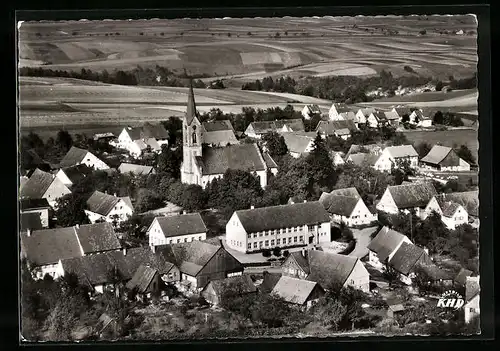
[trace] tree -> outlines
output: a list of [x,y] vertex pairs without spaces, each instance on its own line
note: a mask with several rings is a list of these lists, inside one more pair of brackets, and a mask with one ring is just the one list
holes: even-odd
[[306,157],[306,161],[309,166],[309,170],[308,174],[309,178],[309,182],[308,186],[310,194],[319,194],[323,188],[331,188],[336,183],[337,177],[330,154],[327,148],[324,140],[318,133],[313,143],[313,147],[311,151]]
[[158,209],[164,205],[162,198],[158,194],[158,193],[148,189],[143,188],[138,190],[136,203],[135,206],[135,210],[139,213],[147,212],[148,211]]
[[280,257],[281,255],[281,249],[279,247],[275,247],[272,251],[272,254],[276,257]]
[[283,326],[287,317],[291,311],[291,306],[281,298],[267,294],[258,294],[255,299],[250,309],[251,317],[253,321],[264,325],[269,328],[274,328]]
[[268,258],[266,257],[271,257],[272,254],[270,250],[268,249],[263,249],[262,252],[262,256]]
[[430,152],[431,148],[432,148],[430,144],[424,141],[419,143],[415,146],[415,148],[419,156],[419,158],[421,158],[425,156]]
[[389,264],[388,259],[386,259],[385,264],[384,270],[383,274],[385,278],[386,278],[388,282],[390,287],[392,287],[394,283],[398,281],[399,279],[399,273],[393,268]]
[[86,204],[86,197],[81,194],[82,193],[74,192],[57,199],[54,213],[57,219],[57,223],[63,227],[67,227],[72,226],[76,224],[85,224],[89,223],[88,219],[84,211]]
[[401,121],[403,124],[411,122],[410,121],[409,114],[403,114]]
[[471,150],[466,146],[468,145],[461,145],[456,151],[455,149],[456,154],[466,162],[472,165],[474,165],[476,161],[474,155],[473,157]]
[[438,125],[444,124],[444,117],[442,112],[440,111],[438,111],[434,114],[433,119],[433,124],[440,124]]
[[288,153],[288,149],[283,136],[275,132],[268,132],[262,136],[262,140],[272,158],[278,158]]
[[436,84],[435,89],[437,91],[442,91],[443,87],[444,87],[444,85],[442,81],[438,81]]
[[57,136],[55,142],[56,147],[63,153],[66,153],[70,149],[73,144],[73,141],[71,136],[67,131],[61,130],[57,133]]

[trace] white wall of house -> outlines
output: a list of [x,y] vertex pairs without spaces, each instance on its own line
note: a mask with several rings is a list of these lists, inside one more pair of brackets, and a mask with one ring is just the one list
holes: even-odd
[[147,232],[149,239],[149,245],[154,246],[179,243],[190,242],[198,240],[206,240],[206,232],[195,233],[183,235],[166,237],[159,224],[156,218],[151,225]]
[[369,224],[377,219],[376,215],[373,215],[369,210],[361,198],[359,200],[350,216],[344,216],[337,214],[331,214],[332,222],[340,224],[343,223],[348,226],[353,226]]
[[88,210],[85,210],[86,215],[91,223],[95,223],[98,220],[103,219],[107,222],[111,223],[114,221],[120,223],[126,220],[133,214],[133,210],[127,205],[123,199],[120,199],[113,209],[106,215],[102,215]]
[[448,229],[453,230],[458,226],[464,224],[468,223],[469,217],[468,219],[468,214],[464,207],[460,206],[459,206],[455,212],[451,217],[448,217],[441,215],[441,219]]
[[344,287],[351,286],[364,292],[370,292],[369,282],[370,284],[370,276],[367,270],[361,261],[358,259],[351,273],[344,284]]
[[59,263],[54,263],[56,264],[50,264],[44,265],[39,267],[35,270],[34,279],[43,279],[46,274],[48,274],[54,279],[56,279],[62,276],[61,267],[60,269]]
[[375,116],[371,113],[366,120],[367,125],[372,128],[377,128],[378,126],[378,121]]
[[344,120],[344,119],[337,110],[334,103],[331,107],[329,110],[329,119],[332,120]]
[[45,193],[42,197],[43,198],[47,199],[47,202],[48,200],[50,206],[54,208],[55,205],[57,200],[65,195],[70,194],[71,192],[67,186],[63,184],[61,180],[58,178],[54,178],[53,181]]
[[302,109],[302,113],[301,111],[303,117],[308,120],[311,118],[309,109],[307,105]]
[[363,113],[361,109],[359,110],[358,110],[355,116],[356,116],[358,123],[362,123],[362,124],[366,123],[366,117]]
[[110,168],[110,167],[94,155],[92,153],[88,152],[80,164],[84,164],[91,168],[93,168],[96,170],[106,170]]
[[66,176],[65,172],[61,169],[56,173],[56,176],[63,184],[67,186],[71,186],[73,184],[71,180]]
[[474,317],[480,314],[480,298],[479,294],[476,296],[471,300],[465,304],[464,309],[464,317],[465,323],[469,323]]
[[234,250],[242,252],[247,252],[247,233],[240,220],[236,212],[235,211],[226,225],[226,243],[228,247]]
[[402,162],[408,160],[410,164],[410,167],[415,168],[418,166],[418,156],[410,157],[406,157],[394,158],[390,154],[388,149],[384,149],[375,163],[373,167],[380,171],[390,172],[393,167],[398,167],[398,162]]
[[184,273],[181,273],[181,279],[182,281],[186,281],[190,283],[190,288],[192,289],[196,289],[198,288],[197,283],[197,278]]
[[470,171],[470,164],[467,163],[467,162],[460,158],[459,160],[459,164],[458,166],[442,167],[441,166],[441,171],[458,171],[456,172],[465,171]]
[[434,211],[440,215],[442,215],[442,211],[436,198],[434,196],[429,202],[425,208],[423,212],[423,219],[427,218],[430,214]]
[[333,164],[336,166],[341,165],[345,163],[343,159],[342,160],[342,156],[338,153],[334,153],[333,158]]
[[49,210],[46,208],[42,209],[36,209],[24,210],[20,212],[23,213],[35,213],[39,214],[41,222],[43,228],[48,228],[49,226]]
[[432,119],[425,119],[421,121],[418,124],[419,126],[424,127],[431,127],[432,125]]
[[377,210],[385,212],[392,214],[398,214],[399,210],[391,195],[388,188],[386,190],[377,204],[376,207]]

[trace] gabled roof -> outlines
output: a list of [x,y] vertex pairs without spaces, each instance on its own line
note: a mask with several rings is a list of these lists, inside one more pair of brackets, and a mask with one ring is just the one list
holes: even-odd
[[132,289],[136,288],[138,293],[144,293],[146,292],[154,277],[158,272],[156,269],[144,265],[140,265],[130,281],[126,285],[126,289]]
[[121,245],[118,239],[111,223],[105,222],[101,223],[82,225],[75,229],[81,246],[85,254],[113,250],[117,250],[121,248]]
[[272,273],[265,271],[264,270],[262,283],[259,285],[258,290],[263,293],[271,293],[271,292],[283,274],[279,273]]
[[289,151],[290,152],[297,153],[301,154],[305,152],[308,147],[314,140],[315,139],[307,136],[299,135],[292,133],[283,133],[282,135]]
[[453,216],[461,205],[457,203],[449,201],[444,200],[444,197],[443,197],[439,195],[435,197],[440,207],[442,212],[442,216],[447,217],[453,217]]
[[126,197],[119,197],[132,211],[134,208],[132,202],[129,196],[124,196]]
[[365,153],[380,154],[382,151],[382,147],[376,144],[375,144],[362,145],[352,144],[347,153],[346,154],[346,158],[350,156],[352,154],[361,153]]
[[361,110],[361,112],[365,117],[367,117],[372,113],[376,111],[376,109],[374,108],[362,108],[358,110],[358,114]]
[[329,194],[323,197],[322,200],[320,196],[320,201],[328,213],[338,215],[350,217],[359,201],[363,201],[359,197],[355,197],[336,195]]
[[232,126],[229,120],[214,120],[216,121],[211,121],[203,122],[203,124],[202,125],[206,132],[227,131],[234,131]]
[[153,171],[153,167],[151,166],[140,165],[128,163],[121,163],[118,169],[121,173],[132,173],[135,175],[145,175],[149,174]]
[[253,283],[249,275],[245,275],[229,277],[223,279],[211,280],[209,284],[212,286],[217,296],[222,297],[226,294],[240,294],[253,293],[257,292],[257,289]]
[[396,111],[391,110],[389,111],[385,111],[385,115],[388,120],[399,120],[400,116]]
[[77,184],[78,183],[93,172],[93,169],[89,167],[85,164],[79,164],[74,166],[61,169],[68,178],[73,184]]
[[361,197],[359,193],[355,187],[351,187],[347,188],[337,189],[332,190],[329,194],[331,195],[342,196],[347,196],[352,197],[361,198]]
[[244,229],[249,233],[260,232],[260,231],[294,227],[308,225],[330,222],[329,216],[319,201],[314,202],[300,203],[258,208],[245,210],[240,210],[235,212],[239,219]]
[[401,145],[397,146],[392,146],[386,147],[386,149],[391,157],[396,158],[417,157],[418,157],[418,154],[412,145]]
[[157,140],[161,140],[168,139],[169,137],[169,133],[165,128],[162,123],[153,124],[146,121],[142,127],[142,133],[141,137],[145,139],[153,138],[153,139]]
[[46,209],[50,208],[50,206],[47,200],[48,199],[43,198],[31,199],[33,198],[28,198],[26,199],[21,199],[20,202],[20,210],[22,211],[26,211],[36,209]]
[[463,268],[462,267],[456,276],[455,275],[454,281],[459,284],[463,286],[465,286],[467,278],[468,277],[469,277],[474,273],[471,271]]
[[31,198],[33,199],[42,198],[54,180],[54,178],[52,174],[44,172],[37,168],[33,173],[29,179],[24,185],[20,191],[20,198]]
[[309,263],[307,256],[308,254],[307,250],[305,253],[306,256],[301,252],[294,252],[290,253],[290,256],[297,264],[306,274],[310,274]]
[[202,156],[197,158],[197,162],[201,169],[203,175],[218,174],[224,174],[227,169],[248,171],[249,172],[266,170],[266,165],[261,153],[256,144],[239,144],[222,147],[214,147],[203,150]]
[[427,155],[424,156],[421,160],[422,162],[431,163],[429,164],[439,165],[446,157],[450,152],[454,152],[452,148],[444,146],[438,145],[434,145]]
[[386,112],[380,111],[373,111],[372,114],[378,122],[382,121],[386,121],[387,119],[385,113]]
[[344,103],[333,103],[331,108],[335,107],[336,110],[339,114],[343,112],[348,112],[352,110]]
[[349,161],[358,166],[373,166],[376,162],[380,156],[380,155],[369,153],[351,153],[346,159],[346,161]]
[[286,276],[282,276],[273,288],[272,293],[273,294],[278,296],[287,302],[302,305],[307,302],[307,300],[311,294],[318,284],[318,283],[312,281],[304,280]]
[[263,151],[262,155],[266,164],[267,168],[278,168],[277,164],[276,163],[269,154],[270,153],[264,152]]
[[445,201],[453,202],[459,204],[464,207],[468,214],[477,217],[479,216],[479,190],[474,191],[460,192],[440,194],[436,197],[438,197]]
[[356,114],[352,111],[347,111],[345,112],[341,112],[339,115],[345,119],[343,120],[350,121],[357,121]]
[[317,250],[307,251],[307,256],[310,274],[308,275],[307,280],[316,282],[327,289],[330,283],[334,282],[343,286],[346,281],[353,270],[358,260],[356,257],[355,257],[333,253],[329,253]]
[[480,292],[479,276],[475,277],[470,277],[470,276],[466,278],[465,289],[466,290],[465,295],[465,301],[468,302],[478,295]]
[[87,209],[92,212],[105,216],[107,216],[114,207],[120,200],[120,198],[107,194],[103,193],[99,191],[95,191],[89,198],[86,203],[87,205]]
[[410,244],[404,241],[394,254],[389,263],[393,268],[403,275],[407,275],[413,271],[417,263],[422,264],[430,264],[432,263],[427,255],[423,249],[413,244]]
[[60,169],[61,168],[71,167],[81,163],[89,152],[90,151],[73,146],[72,146],[68,152],[60,162],[59,165]]
[[191,234],[202,233],[206,233],[207,229],[203,220],[199,213],[191,213],[193,214],[188,214],[172,216],[166,216],[156,217],[155,219],[159,224],[162,231],[165,237],[171,237]]
[[225,146],[228,144],[239,144],[239,141],[237,140],[233,130],[222,130],[218,131],[214,131],[206,132],[203,135],[203,142],[212,145]]
[[305,131],[305,128],[302,119],[281,119],[283,120],[269,121],[264,121],[252,122],[249,126],[251,126],[256,134],[264,134],[268,132],[276,132],[281,129],[285,126],[295,132],[298,131]]
[[329,135],[333,135],[347,129],[350,133],[357,130],[356,126],[352,120],[335,120],[333,121],[320,121],[316,127],[316,131],[322,133]]
[[398,246],[402,242],[406,236],[396,231],[384,226],[373,239],[368,246],[368,249],[376,253],[380,261],[380,262],[384,262],[388,257]]
[[308,109],[310,113],[317,114],[321,114],[321,110],[317,104],[309,104],[305,106],[308,108]]
[[429,202],[437,193],[434,187],[431,183],[425,182],[417,182],[415,183],[405,184],[394,186],[388,186],[388,190],[396,205],[400,209],[412,208],[421,207],[425,207]]
[[23,232],[29,230],[39,230],[43,228],[41,220],[40,214],[36,212],[29,212],[27,213],[21,213],[20,216],[20,231]]
[[393,108],[398,114],[401,117],[406,114],[409,115],[410,115],[412,111],[411,110],[409,107],[398,106]]

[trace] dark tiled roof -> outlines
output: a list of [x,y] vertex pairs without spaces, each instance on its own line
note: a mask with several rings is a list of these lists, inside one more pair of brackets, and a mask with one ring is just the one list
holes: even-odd
[[24,185],[20,191],[20,196],[23,197],[36,199],[42,197],[48,189],[52,183],[54,179],[52,174],[45,172],[41,171],[40,169],[36,169],[29,179]]
[[118,169],[121,173],[132,173],[135,175],[145,175],[149,174],[153,171],[153,167],[151,166],[140,165],[128,163],[121,163]]
[[316,250],[312,250],[307,252],[310,273],[306,280],[314,281],[318,283],[323,287],[328,288],[329,284],[333,282],[342,285],[346,282],[349,276],[353,270],[358,260],[356,257],[332,253],[328,253]]
[[48,202],[47,199],[43,198],[44,199],[37,198],[39,199],[34,199],[28,198],[30,199],[21,199],[20,202],[20,207],[21,211],[25,210],[40,209],[48,208],[50,207]]
[[381,121],[386,121],[387,119],[384,112],[382,111],[376,111],[372,113],[376,119],[376,120],[380,122]]
[[225,131],[233,131],[233,128],[229,120],[215,120],[217,121],[203,122],[203,128],[204,128],[206,132]]
[[466,280],[465,288],[466,292],[465,297],[466,302],[468,302],[481,292],[480,291],[479,277],[467,277]]
[[113,208],[118,202],[120,198],[107,194],[103,193],[99,191],[95,191],[86,202],[88,210],[92,212],[100,214],[106,216]]
[[208,132],[204,133],[203,138],[203,142],[210,145],[221,146],[225,146],[229,144],[233,145],[234,144],[239,144],[239,142],[236,138],[235,133],[231,130],[222,130],[220,131],[216,131]]
[[401,145],[397,146],[390,146],[386,148],[386,149],[393,158],[419,157],[418,156],[418,154],[412,145]]
[[[304,256],[302,252],[294,252],[290,253],[290,256],[305,273],[308,274],[310,273],[309,267],[309,263],[308,258],[304,257]],[[307,252],[306,255],[308,254]]]
[[144,265],[140,265],[130,281],[126,285],[127,289],[132,289],[136,288],[138,293],[145,293],[150,284],[154,277],[158,272],[156,269]]
[[289,151],[290,152],[297,153],[301,154],[305,152],[308,147],[314,140],[314,138],[302,135],[298,135],[293,133],[283,133],[282,135]]
[[221,297],[232,292],[239,294],[252,293],[256,292],[257,290],[250,277],[250,276],[245,274],[245,275],[230,277],[223,279],[213,280],[208,284],[211,284],[214,290],[219,297]]
[[169,135],[168,131],[165,128],[162,123],[153,124],[146,122],[142,127],[142,131],[141,138],[145,139],[152,138],[159,140],[168,139]]
[[62,168],[71,167],[76,165],[82,162],[89,151],[73,146],[71,148],[61,161],[60,160],[59,167]]
[[397,247],[401,243],[406,236],[385,226],[378,232],[378,233],[368,246],[368,249],[376,253],[380,261],[384,262],[388,257]]
[[308,104],[310,105],[306,105],[310,113],[312,113],[321,114],[321,110],[317,104]]
[[457,203],[443,200],[442,196],[437,195],[436,198],[440,207],[442,211],[442,215],[445,217],[452,217],[458,209],[461,206]]
[[459,204],[465,208],[468,214],[473,216],[478,217],[479,213],[479,192],[477,189],[476,191],[459,192],[443,194],[438,195],[445,201],[455,202],[455,203]]
[[26,233],[21,233],[21,238],[23,246],[26,251],[26,256],[29,262],[39,266],[49,264],[55,264],[61,259],[77,257],[81,257],[82,255],[74,227],[69,227],[65,228],[61,228],[40,230],[33,231],[29,237]]
[[320,198],[320,201],[329,214],[334,214],[349,217],[353,212],[355,207],[360,200],[360,198],[328,194],[328,195],[323,197],[323,199]]
[[351,153],[348,157],[348,161],[349,161],[358,166],[373,166],[376,162],[380,156],[376,154],[368,153]]
[[20,216],[20,228],[21,232],[27,231],[28,229],[33,230],[39,230],[43,228],[41,221],[40,214],[36,212],[32,212],[34,213],[21,213]]
[[394,269],[403,274],[406,275],[413,271],[417,263],[423,264],[426,263],[431,263],[427,255],[423,249],[415,245],[403,242],[392,258],[389,263]]
[[339,113],[348,112],[352,110],[344,103],[334,103],[333,102],[332,107],[334,106],[336,109],[337,113]]
[[367,153],[380,154],[382,151],[382,147],[376,144],[361,145],[353,144],[349,149],[345,156],[348,157],[352,154],[361,153]]
[[455,276],[454,281],[459,284],[463,286],[465,286],[467,278],[468,277],[472,275],[473,273],[472,271],[462,268],[461,269],[457,275]]
[[317,126],[316,131],[322,133],[329,135],[333,135],[337,132],[341,130],[346,129],[352,132],[357,130],[356,126],[352,120],[337,120],[333,121],[320,121]]
[[249,233],[257,232],[276,229],[330,222],[329,216],[319,201],[314,202],[300,203],[244,210],[240,210],[235,212],[240,220],[244,229]]
[[259,291],[263,293],[270,293],[281,277],[283,275],[280,273],[270,273],[266,271],[265,271],[263,275],[263,280],[261,284],[259,286]]
[[62,169],[64,173],[74,185],[78,183],[87,176],[93,173],[93,169],[84,164],[80,164],[75,166],[69,167]]
[[92,253],[113,250],[120,249],[121,245],[116,235],[113,227],[111,223],[104,222],[102,223],[97,223],[93,224],[81,225],[77,229],[77,235],[84,253]]
[[400,117],[401,117],[406,114],[409,115],[410,115],[412,111],[411,110],[409,107],[396,107],[394,108]]
[[305,128],[302,119],[282,119],[284,120],[270,121],[265,121],[253,122],[250,124],[254,130],[255,134],[264,134],[268,132],[275,132],[279,129],[282,129],[285,125],[293,131],[295,132],[300,131],[305,131]]
[[346,196],[359,198],[361,197],[359,193],[355,187],[350,187],[348,188],[336,189],[332,190],[329,194],[331,195],[342,196]]
[[452,148],[451,148],[444,146],[438,145],[434,145],[427,155],[426,155],[420,160],[423,162],[431,164],[438,165],[444,160],[449,153],[453,151]]
[[303,280],[291,277],[286,276],[282,276],[277,283],[273,289],[271,293],[280,297],[286,301],[293,304],[303,305],[307,300],[311,294],[318,284],[318,283],[313,281]]
[[199,166],[201,166],[203,175],[220,174],[224,174],[227,169],[248,171],[249,172],[266,170],[266,165],[261,153],[256,144],[240,144],[223,147],[208,148],[204,150],[202,157],[197,159]]
[[395,186],[388,186],[388,189],[396,205],[400,209],[420,207],[425,207],[429,202],[437,193],[434,187],[431,183],[425,182],[416,182],[418,183],[413,183]]
[[442,269],[441,269],[434,264],[424,264],[420,266],[423,270],[431,280],[435,281],[442,280],[452,280],[452,277],[450,273]]
[[262,155],[266,164],[267,167],[270,168],[278,168],[277,164],[276,163],[269,154],[270,153],[264,152]]
[[195,213],[189,214],[163,217],[165,216],[155,217],[160,226],[165,236],[166,237],[170,237],[191,234],[201,233],[205,233],[207,229],[203,220],[199,213]]

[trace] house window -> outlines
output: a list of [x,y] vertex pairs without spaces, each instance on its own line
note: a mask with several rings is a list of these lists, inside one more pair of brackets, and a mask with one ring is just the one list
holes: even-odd
[[272,240],[271,241],[271,246],[274,246],[274,241],[275,243],[274,239]]
[[169,241],[169,244],[172,244],[173,242],[173,240],[171,238]]
[[265,242],[264,246],[268,246],[269,244],[269,240],[265,240]]
[[254,249],[257,248],[258,243],[256,241],[255,243],[254,241],[253,246]]
[[294,227],[293,230],[295,232],[297,232],[298,227]]
[[259,243],[259,247],[260,249],[263,245],[263,241],[260,241]]
[[304,237],[302,236],[300,236],[300,242],[303,242],[304,241]]
[[198,239],[200,242],[202,240],[202,236],[199,236]]
[[292,243],[292,239],[290,236],[288,239],[288,244],[291,244]]
[[253,238],[252,237],[252,234],[248,234],[247,237],[249,239]]
[[247,243],[247,249],[251,249],[252,247],[253,246],[249,243],[248,245]]
[[295,236],[293,239],[295,244],[297,241],[297,237]]
[[314,229],[314,225],[308,225],[308,229],[309,231],[313,231]]
[[187,242],[187,238],[184,238],[184,242]]
[[181,239],[177,239],[177,243],[180,243],[181,241]]
[[256,238],[257,236],[257,234],[255,232],[253,235],[253,238]]
[[475,311],[475,309],[474,308],[470,308],[469,311],[470,313],[474,313]]
[[286,228],[286,232],[289,233],[290,233],[290,228]]

